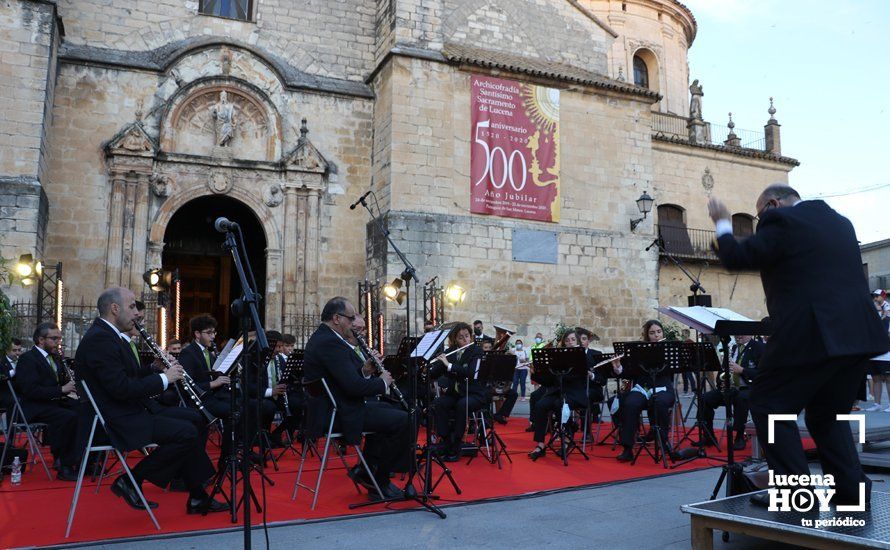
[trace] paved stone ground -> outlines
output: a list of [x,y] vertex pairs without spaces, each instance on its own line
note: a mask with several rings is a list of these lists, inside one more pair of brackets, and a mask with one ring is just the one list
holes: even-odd
[[[445,507],[448,519],[442,520],[424,510],[291,525],[272,525],[268,530],[271,548],[283,548],[309,545],[313,548],[364,549],[368,547],[390,549],[439,548],[540,548],[680,549],[690,547],[689,517],[680,512],[680,505],[708,500],[721,470],[713,469],[664,476],[659,478],[503,501]],[[167,549],[214,549],[242,546],[243,536],[241,530],[197,536],[183,536],[135,542],[100,545],[92,548],[147,550],[161,544]],[[717,532],[715,536],[715,548],[754,550],[791,547],[735,535],[725,545]],[[890,471],[868,472],[876,482],[874,490],[890,492]],[[868,426],[890,425],[890,413],[867,413]],[[252,533],[253,548],[262,548],[266,545],[262,528]],[[514,416],[527,415],[527,402],[519,401]],[[685,411],[690,399],[683,398]]]

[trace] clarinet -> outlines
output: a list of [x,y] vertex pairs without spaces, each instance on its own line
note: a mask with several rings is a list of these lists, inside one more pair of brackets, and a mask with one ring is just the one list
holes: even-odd
[[[284,407],[285,415],[288,416],[292,416],[291,410],[289,406],[289,401],[286,388],[282,396],[282,402]],[[277,353],[273,355],[271,360],[277,376],[277,379],[280,381],[282,377],[282,371],[278,368]]]
[[[353,334],[358,344],[364,355],[368,357],[375,367],[377,376],[379,375],[384,371],[384,367],[380,362],[371,352],[367,344],[357,332],[353,330]],[[389,389],[393,396],[397,398],[405,410],[409,412],[411,411],[410,407],[403,395],[395,383],[395,381],[389,385]]]
[[[218,419],[206,409],[200,397],[197,386],[191,376],[183,369],[183,379],[178,383],[188,396],[197,409],[202,413],[209,424],[214,422]],[[157,359],[160,360],[166,370],[174,367],[165,354],[154,341],[141,324],[134,320],[134,325],[140,334],[143,340],[148,346]]]

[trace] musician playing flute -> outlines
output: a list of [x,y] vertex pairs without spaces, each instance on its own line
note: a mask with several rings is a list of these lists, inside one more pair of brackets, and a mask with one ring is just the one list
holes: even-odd
[[477,377],[480,362],[483,356],[483,349],[474,342],[472,328],[466,323],[461,322],[456,324],[449,336],[449,348],[453,350],[467,347],[451,356],[442,354],[437,357],[430,372],[431,378],[436,380],[443,393],[433,401],[435,428],[442,443],[438,448],[446,462],[455,462],[459,460],[462,441],[466,430],[467,416],[473,412],[480,410],[489,403],[490,395],[488,387],[479,381]]
[[[152,443],[159,445],[131,469],[137,485],[147,480],[160,487],[166,487],[176,477],[183,479],[189,495],[186,504],[186,513],[217,512],[229,510],[226,505],[209,498],[203,487],[214,473],[210,460],[200,442],[197,429],[191,422],[160,413],[162,408],[150,398],[183,378],[183,368],[175,363],[163,373],[137,377],[139,366],[130,346],[121,336],[132,328],[137,315],[135,296],[129,289],[114,287],[101,292],[97,304],[99,314],[79,344],[75,357],[75,371],[78,378],[87,384],[108,427],[108,436],[115,447],[123,451],[140,449]],[[135,489],[124,474],[112,483],[111,490],[133,508],[142,509],[142,504]],[[149,502],[151,508],[157,507],[157,503]]]

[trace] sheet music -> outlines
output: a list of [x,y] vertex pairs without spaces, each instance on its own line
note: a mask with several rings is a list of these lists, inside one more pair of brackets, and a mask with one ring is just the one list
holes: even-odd
[[871,358],[872,361],[890,361],[890,352],[888,352],[881,355]]
[[229,352],[222,361],[218,361],[213,367],[213,370],[223,373],[227,373],[240,356],[243,348],[243,343],[239,342],[231,348]]
[[685,324],[696,331],[709,334],[713,332],[717,321],[725,320],[734,321],[744,321],[753,322],[753,320],[726,308],[720,308],[699,306],[687,307],[678,307],[669,306],[656,308],[656,309],[664,314]]
[[214,371],[218,370],[217,366],[221,363],[230,352],[232,348],[236,343],[234,339],[229,339],[226,344],[217,356],[212,368]]
[[450,330],[434,330],[424,334],[422,338],[410,355],[410,357],[422,357],[428,361],[431,360],[434,353],[444,342],[450,332]]

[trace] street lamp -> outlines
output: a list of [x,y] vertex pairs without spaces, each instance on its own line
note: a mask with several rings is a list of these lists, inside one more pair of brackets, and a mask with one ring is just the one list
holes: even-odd
[[632,233],[636,228],[647,216],[650,211],[651,211],[654,200],[645,190],[640,197],[635,201],[640,212],[644,215],[637,219],[632,219],[630,223]]

